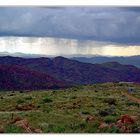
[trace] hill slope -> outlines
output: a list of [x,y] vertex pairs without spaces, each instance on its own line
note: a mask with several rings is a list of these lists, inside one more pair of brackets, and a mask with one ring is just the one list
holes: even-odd
[[[27,122],[28,126],[31,130],[29,133],[41,132],[44,133],[90,133],[140,133],[140,122],[139,115],[140,103],[133,99],[140,99],[140,84],[130,83],[105,83],[103,84],[98,84],[74,87],[66,89],[56,90],[29,91],[28,94],[20,94],[17,90],[14,94],[10,91],[0,91],[0,128],[1,132],[10,133],[28,133],[26,127],[21,127],[24,123],[22,122]],[[128,93],[128,89],[131,87],[133,90]],[[129,97],[125,95],[129,95]]]
[[30,69],[19,66],[13,65],[0,65],[0,89],[3,90],[11,90],[28,89],[34,89],[34,90],[38,89],[42,89],[57,88],[65,87],[67,84],[58,80],[46,74],[31,70]]
[[96,64],[84,63],[62,57],[56,57],[52,59],[48,58],[34,58],[27,59],[15,57],[0,57],[0,64],[12,64],[20,66],[23,66],[31,70],[34,70],[40,72],[38,73],[43,73],[51,76],[62,81],[65,81],[70,82],[76,84],[90,84],[94,83],[111,82],[125,81],[128,82],[140,82],[140,69],[134,66],[130,65],[123,65],[116,62],[113,62],[101,64]]

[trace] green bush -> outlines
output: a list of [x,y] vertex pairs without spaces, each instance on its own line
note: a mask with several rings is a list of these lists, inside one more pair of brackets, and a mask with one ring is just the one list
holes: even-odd
[[18,99],[20,100],[17,100],[17,104],[20,104],[26,102],[22,99]]
[[85,129],[87,126],[86,122],[81,122],[79,125],[80,129]]
[[54,101],[50,98],[48,96],[47,98],[46,96],[43,100],[43,103],[50,103]]
[[130,106],[135,106],[140,107],[140,104],[139,103],[131,102],[127,102],[127,105]]
[[104,121],[107,123],[111,123],[116,121],[115,117],[110,115],[105,117],[104,116]]
[[99,111],[99,115],[102,117],[110,115],[116,115],[115,107],[116,106],[112,105],[110,107],[103,110],[101,110]]
[[82,114],[91,114],[87,111],[82,111]]
[[99,126],[99,122],[98,121],[94,121],[90,126],[89,125],[86,131],[88,133],[97,133],[98,131]]
[[76,96],[72,96],[72,97],[69,98],[71,99],[76,99],[77,97]]
[[25,92],[22,90],[18,92],[23,93]]
[[49,107],[47,107],[43,109],[43,113],[44,112],[48,113],[52,111],[53,110]]
[[138,124],[134,124],[129,127],[130,129],[131,131],[132,129],[132,133],[140,133],[140,126]]
[[109,109],[104,109],[106,110],[101,110],[99,111],[99,115],[102,117],[109,115],[111,115],[112,114]]
[[112,98],[106,98],[104,101],[104,102],[109,104],[110,105],[116,105],[116,99]]
[[17,125],[11,124],[9,124],[5,126],[4,129],[6,133],[24,133],[24,130],[22,128],[15,126]]
[[104,132],[109,133],[120,133],[120,129],[114,126],[111,128],[106,129],[106,131]]
[[25,96],[25,100],[31,100],[33,98],[30,96],[26,97]]
[[57,126],[53,124],[49,124],[47,128],[45,128],[44,132],[47,133],[64,133],[65,131],[65,127],[62,125],[57,125]]

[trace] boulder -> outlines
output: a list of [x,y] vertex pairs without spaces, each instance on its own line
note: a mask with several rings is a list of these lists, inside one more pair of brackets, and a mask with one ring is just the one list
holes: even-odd
[[101,123],[99,127],[99,129],[102,129],[108,127],[108,124],[104,123]]
[[86,119],[86,122],[91,122],[91,121],[95,120],[94,116],[90,115],[88,115]]
[[135,122],[134,117],[132,117],[127,114],[123,115],[122,114],[118,121],[120,120],[121,123],[127,124],[131,124]]
[[16,121],[15,124],[16,125],[19,127],[23,128],[26,132],[31,133],[32,132],[29,126],[29,124],[27,120],[28,119],[24,119],[22,120]]
[[41,129],[34,129],[33,132],[36,133],[43,133]]
[[31,103],[29,104],[20,104],[16,105],[16,107],[15,108],[20,111],[26,111],[31,110],[36,107]]
[[0,133],[4,133],[5,132],[3,128],[0,128]]
[[13,124],[17,122],[18,121],[23,120],[19,117],[18,116],[13,118],[13,117],[12,115],[12,119],[10,123]]

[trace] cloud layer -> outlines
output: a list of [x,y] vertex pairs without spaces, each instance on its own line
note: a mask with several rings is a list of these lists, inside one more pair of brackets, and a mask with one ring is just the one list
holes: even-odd
[[18,52],[28,54],[36,54],[49,55],[53,55],[57,56],[59,55],[63,56],[70,55],[95,55],[101,55],[120,56],[125,56],[136,55],[140,55],[140,46],[136,45],[135,46],[119,44],[117,43],[106,42],[86,40],[82,40],[58,38],[53,38],[43,37],[45,38],[37,37],[1,37],[0,40],[0,46],[1,48],[0,52],[5,52],[14,53]]
[[0,7],[0,36],[30,36],[49,37],[64,38],[68,38],[86,40],[104,41],[111,42],[127,44],[140,44],[140,7]]

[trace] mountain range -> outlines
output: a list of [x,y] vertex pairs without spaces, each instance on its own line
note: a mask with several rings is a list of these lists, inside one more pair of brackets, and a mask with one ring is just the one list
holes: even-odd
[[94,56],[86,57],[88,56],[76,57],[71,57],[72,60],[76,60],[80,62],[90,63],[95,64],[97,63],[100,64],[108,62],[113,62],[111,61],[116,62],[117,62],[121,64],[128,65],[133,65],[139,68],[140,68],[140,56],[138,55],[134,55],[136,56],[118,56],[114,57],[110,56]]
[[[117,62],[121,64],[128,65],[133,65],[139,68],[140,68],[140,55],[128,56],[110,56],[94,55],[87,55],[77,54],[75,55],[64,55],[62,56],[68,58],[72,60],[76,60],[80,62],[88,63],[97,64],[95,63],[100,64],[108,62]],[[30,58],[37,58],[44,57],[53,58],[57,56],[52,55],[35,54],[27,54],[19,52],[14,53],[10,53],[5,51],[6,52],[0,52],[0,56],[11,56],[15,57]]]
[[29,89],[34,90],[39,89],[60,88],[68,87],[73,85],[84,84],[90,84],[108,82],[118,82],[122,81],[131,82],[136,82],[140,83],[140,69],[132,65],[123,65],[117,62],[110,62],[99,64],[84,63],[76,60],[73,60],[59,56],[60,57],[50,58],[43,57],[39,58],[23,58],[19,57],[3,56],[5,57],[0,57],[0,89],[3,90],[10,90]]

